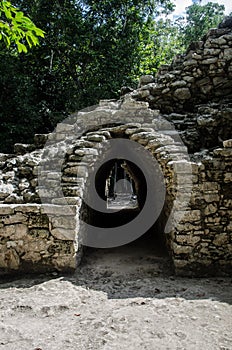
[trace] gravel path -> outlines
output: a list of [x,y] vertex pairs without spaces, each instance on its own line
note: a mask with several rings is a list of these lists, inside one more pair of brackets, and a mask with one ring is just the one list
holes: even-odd
[[2,281],[0,285],[0,350],[61,350],[65,349],[86,350],[122,350],[149,349],[196,350],[200,349],[209,350],[227,350],[232,349],[232,278],[215,278],[199,279],[177,278],[172,275],[167,257],[161,256],[155,256],[135,247],[130,251],[123,247],[112,250],[88,250],[85,255],[81,266],[77,273],[71,276],[61,276],[54,274],[39,276],[32,276]]

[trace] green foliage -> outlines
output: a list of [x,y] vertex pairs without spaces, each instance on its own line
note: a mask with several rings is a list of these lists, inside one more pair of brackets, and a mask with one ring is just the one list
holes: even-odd
[[182,25],[183,44],[187,48],[191,42],[195,41],[200,40],[207,31],[211,28],[217,27],[222,20],[224,16],[224,12],[225,8],[224,5],[220,5],[216,3],[209,2],[205,5],[201,5],[196,3],[188,7],[186,12],[187,14],[187,23]]
[[[35,0],[11,0],[14,9],[20,8],[22,12],[29,14],[31,23],[35,23],[47,33],[40,46],[36,45],[23,55],[17,55],[15,51],[6,50],[4,45],[0,43],[0,53],[1,57],[0,74],[1,107],[0,116],[1,131],[0,146],[0,151],[9,151],[14,142],[31,142],[34,132],[48,132],[70,112],[92,105],[105,98],[118,98],[120,88],[124,85],[130,85],[136,87],[138,78],[141,72],[140,63],[150,69],[146,62],[147,58],[142,49],[148,47],[151,37],[149,33],[156,16],[162,13],[170,13],[173,8],[172,2],[168,0],[105,0],[101,1],[93,0]],[[29,34],[30,30],[37,36],[43,33],[34,31],[31,26],[28,33],[25,29],[29,22],[25,21],[23,25],[16,27],[23,31],[22,38],[15,42],[19,50],[25,51],[26,41],[29,46],[36,43]],[[17,18],[24,19],[21,14],[17,17],[14,11],[11,19],[4,18],[4,24],[9,23]],[[11,28],[7,35],[13,35]],[[9,37],[10,44],[14,37]]]
[[[183,51],[183,47],[190,39],[189,31],[194,20],[199,26],[198,11],[196,17],[189,9],[187,23],[172,22],[165,17],[156,17],[161,14],[169,14],[174,8],[171,0],[40,0],[7,0],[0,1],[1,21],[0,62],[0,102],[1,106],[0,115],[0,151],[10,151],[13,143],[18,142],[31,142],[34,132],[48,132],[53,129],[58,121],[62,120],[71,112],[97,103],[99,99],[112,98],[118,98],[120,88],[126,85],[137,87],[138,77],[142,74],[154,74],[162,63],[170,63],[174,55]],[[211,12],[207,10],[207,22],[209,27]],[[45,37],[38,47],[38,37]],[[18,56],[16,48],[25,54]],[[5,45],[15,48],[14,50],[8,50]],[[184,34],[189,39],[183,39]],[[22,14],[27,13],[29,18]],[[43,30],[38,29],[34,23]],[[194,40],[198,38],[193,34]],[[32,48],[26,52],[28,47]]]
[[174,56],[183,52],[182,37],[179,30],[179,22],[173,22],[169,19],[165,18],[157,21],[153,21],[145,26],[141,35],[142,37],[140,41],[140,55],[139,68],[140,74],[155,74],[161,64],[170,64]]
[[35,25],[29,17],[25,16],[23,12],[16,7],[12,5],[10,1],[6,0],[0,0],[0,40],[3,40],[7,48],[11,46],[16,46],[19,53],[23,52],[27,54],[28,48],[30,48],[39,44],[39,40],[38,37],[44,37],[44,32]]

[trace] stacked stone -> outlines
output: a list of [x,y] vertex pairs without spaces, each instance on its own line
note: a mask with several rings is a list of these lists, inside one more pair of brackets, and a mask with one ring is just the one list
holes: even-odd
[[40,160],[41,152],[34,151],[34,152],[20,156],[6,156],[0,157],[1,161],[0,170],[0,203],[38,203],[40,202],[38,194],[36,193],[37,181],[37,172],[36,168]]
[[188,111],[194,111],[194,105],[207,101],[218,101],[223,98],[232,96],[232,28],[227,27],[210,30],[206,36],[199,42],[192,44],[185,55],[177,57],[169,67],[162,67],[155,78],[143,76],[140,81],[140,88],[128,94],[135,99],[146,101],[154,108],[158,108],[163,112],[168,113]]
[[230,138],[232,134],[232,105],[229,101],[226,103],[211,103],[199,105],[195,107],[196,111],[195,113],[189,113],[185,112],[184,114],[177,113],[165,114],[164,117],[175,126],[175,129],[181,137],[186,146],[188,147],[189,153],[193,154],[204,149],[212,149],[222,145],[223,140],[226,140]]
[[0,273],[4,274],[21,271],[26,272],[40,272],[54,270],[62,271],[75,269],[76,265],[76,258],[77,244],[75,234],[77,225],[76,220],[76,207],[72,207],[73,214],[66,213],[63,206],[43,206],[34,204],[16,205],[18,204],[0,205]]
[[214,150],[212,156],[204,159],[199,164],[194,163],[193,172],[196,176],[190,203],[191,211],[187,210],[179,221],[180,212],[176,211],[178,222],[173,233],[173,244],[172,248],[174,264],[178,275],[204,275],[227,274],[231,273],[232,269],[231,263],[232,259],[232,235],[231,226],[232,208],[231,204],[232,192],[231,188],[232,176],[231,166],[232,144],[231,139],[223,142],[224,147]]
[[107,140],[114,138],[126,138],[143,146],[157,161],[163,174],[166,188],[166,198],[161,219],[165,229],[167,245],[170,251],[177,274],[194,275],[231,273],[232,268],[231,185],[232,177],[231,170],[232,140],[231,142],[232,96],[232,52],[232,28],[225,25],[217,29],[213,29],[199,42],[191,45],[186,55],[178,56],[170,66],[162,67],[156,77],[143,76],[138,89],[126,95],[119,101],[101,101],[99,105],[72,115],[63,123],[58,124],[55,132],[47,135],[36,135],[33,145],[15,144],[15,155],[0,155],[0,272],[5,273],[20,270],[70,270],[76,267],[78,257],[81,253],[79,238],[82,234],[80,220],[88,214],[83,203],[84,194],[88,191],[88,179],[107,149]]

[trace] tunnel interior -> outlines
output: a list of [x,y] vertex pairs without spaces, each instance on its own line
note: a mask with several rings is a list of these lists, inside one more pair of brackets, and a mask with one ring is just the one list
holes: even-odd
[[[145,177],[141,169],[134,163],[125,159],[116,158],[104,163],[97,171],[95,179],[95,187],[98,194],[105,202],[105,212],[100,212],[88,205],[85,206],[85,221],[91,225],[104,228],[116,227],[127,224],[132,220],[141,212],[147,197],[147,186]],[[93,248],[85,246],[85,255],[96,253],[103,254],[105,252],[127,254],[134,257],[137,256],[137,259],[141,259],[146,256],[163,257],[169,257],[166,239],[164,232],[164,216],[162,211],[158,219],[146,232],[142,232],[140,237],[132,242],[116,248]],[[122,204],[121,209],[114,210],[107,204],[109,200],[115,201],[122,193],[124,196],[127,191],[127,201],[132,198],[136,205],[132,208]],[[116,187],[119,182],[120,186]],[[123,180],[126,184],[122,183]]]

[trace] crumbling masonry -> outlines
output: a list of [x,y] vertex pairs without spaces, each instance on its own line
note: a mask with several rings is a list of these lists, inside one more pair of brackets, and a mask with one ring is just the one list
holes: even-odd
[[[74,114],[63,123],[58,125],[54,133],[47,135],[35,135],[34,145],[15,144],[15,154],[0,154],[0,272],[3,274],[15,272],[38,271],[68,271],[76,269],[81,255],[81,243],[79,239],[81,230],[80,219],[88,216],[83,201],[83,193],[88,192],[88,181],[91,170],[100,158],[104,157],[104,146],[108,140],[122,138],[133,141],[144,147],[157,161],[164,176],[166,192],[164,207],[159,219],[176,274],[183,275],[219,275],[232,273],[232,204],[231,191],[232,172],[231,165],[232,145],[231,132],[232,110],[232,28],[224,23],[217,29],[213,29],[199,42],[193,43],[186,54],[176,58],[170,66],[162,66],[156,76],[141,76],[139,88],[122,96],[119,101],[101,101],[99,106]],[[134,180],[139,188],[139,181],[135,171]]]

